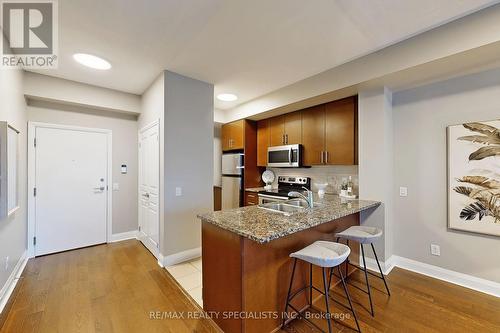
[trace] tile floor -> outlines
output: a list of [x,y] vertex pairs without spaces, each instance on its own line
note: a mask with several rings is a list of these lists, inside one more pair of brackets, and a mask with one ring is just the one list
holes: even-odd
[[190,261],[178,264],[171,266],[166,267],[167,270],[176,280],[190,295],[201,307],[203,307],[202,292],[202,264],[201,257]]

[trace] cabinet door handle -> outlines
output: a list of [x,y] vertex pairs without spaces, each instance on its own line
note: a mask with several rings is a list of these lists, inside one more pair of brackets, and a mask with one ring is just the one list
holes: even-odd
[[320,164],[323,164],[324,162],[324,153],[322,150],[320,153]]
[[325,152],[326,158],[326,162],[324,163],[328,164],[329,152],[327,151]]
[[288,144],[288,134],[285,134],[285,144]]

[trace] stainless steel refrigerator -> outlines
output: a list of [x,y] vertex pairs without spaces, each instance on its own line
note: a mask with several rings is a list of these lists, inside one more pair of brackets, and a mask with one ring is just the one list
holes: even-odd
[[244,163],[244,153],[230,153],[222,155],[222,209],[231,209],[240,207],[243,199],[243,185]]

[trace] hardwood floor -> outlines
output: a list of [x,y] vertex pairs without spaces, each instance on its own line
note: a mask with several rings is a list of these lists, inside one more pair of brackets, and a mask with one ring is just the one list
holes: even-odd
[[[220,332],[211,320],[202,318],[187,318],[187,312],[193,311],[201,315],[200,308],[179,287],[171,276],[157,265],[156,261],[139,242],[133,240],[81,249],[33,259],[29,261],[7,309],[3,315],[4,323],[0,332],[59,332],[63,333],[86,332]],[[349,287],[363,332],[500,332],[500,299],[404,270],[395,268],[388,277],[392,295],[388,297],[384,291],[382,282],[372,278],[375,313],[375,319],[368,314],[369,305],[367,295],[353,287]],[[279,332],[319,332],[309,325],[297,319]],[[184,319],[149,319],[152,311],[184,313]],[[352,318],[334,323],[334,332],[351,332],[355,326]],[[335,300],[346,302],[343,292],[339,286],[332,290]],[[358,272],[351,275],[352,283],[360,286],[365,277]],[[325,320],[315,320],[323,329],[327,329]],[[319,298],[316,303],[318,308],[324,309],[323,299]],[[339,306],[331,303],[335,313],[340,314]]]
[[150,319],[150,311],[169,312],[202,312],[195,302],[185,294],[169,274],[158,266],[155,258],[136,240],[122,242],[92,247],[31,259],[28,263],[18,286],[1,332],[48,332],[52,333],[95,332],[221,332],[210,319]]
[[[362,332],[423,332],[427,333],[440,332],[452,333],[495,332],[500,332],[500,298],[498,298],[402,269],[394,268],[389,275],[387,279],[391,293],[390,298],[386,293],[382,280],[370,277],[374,307],[375,317],[371,317],[368,295],[354,287],[366,288],[363,272],[357,271],[350,275],[350,283],[348,287],[358,318]],[[294,321],[279,332],[311,332],[311,325],[300,321]],[[351,319],[335,322],[333,332],[355,332],[355,323],[351,315]],[[335,299],[348,305],[341,285],[337,285],[332,291]],[[330,309],[334,309],[333,313],[346,315],[351,313],[334,302],[330,302]],[[324,297],[316,298],[315,307],[324,310]],[[327,332],[326,320],[313,320]]]

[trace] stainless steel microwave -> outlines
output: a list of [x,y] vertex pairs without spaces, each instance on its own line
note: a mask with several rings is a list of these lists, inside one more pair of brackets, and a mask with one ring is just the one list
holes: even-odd
[[291,145],[277,146],[269,147],[267,154],[268,160],[267,167],[301,167],[301,152],[302,148],[300,144],[293,144]]

